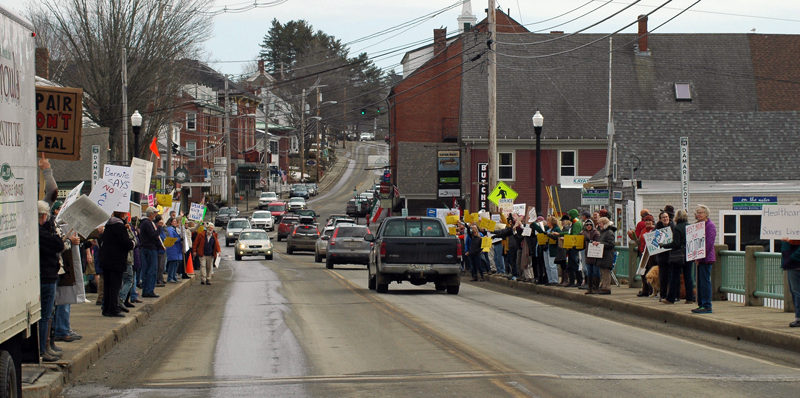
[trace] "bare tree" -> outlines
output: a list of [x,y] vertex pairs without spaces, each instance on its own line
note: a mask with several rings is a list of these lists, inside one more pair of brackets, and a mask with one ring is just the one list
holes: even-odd
[[38,15],[34,23],[49,31],[48,44],[56,41],[58,48],[54,62],[62,65],[65,72],[58,82],[64,85],[83,88],[88,110],[95,122],[110,129],[111,159],[121,159],[121,125],[128,122],[122,118],[121,100],[122,84],[121,74],[123,47],[127,52],[128,99],[128,115],[138,109],[145,119],[138,148],[144,148],[161,127],[173,119],[183,81],[180,59],[197,57],[200,43],[209,37],[211,30],[211,16],[207,11],[213,0],[43,0],[39,8],[30,10],[28,15]]

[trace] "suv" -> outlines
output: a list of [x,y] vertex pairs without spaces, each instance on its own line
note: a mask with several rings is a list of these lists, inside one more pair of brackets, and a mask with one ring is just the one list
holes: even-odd
[[301,222],[294,226],[292,233],[287,238],[287,253],[290,254],[297,250],[301,250],[314,251],[316,243],[320,235],[318,230],[315,225],[303,223]]
[[268,206],[269,204],[278,200],[278,195],[274,192],[262,192],[259,198],[258,205],[258,209],[262,209]]
[[282,218],[277,230],[277,239],[279,242],[282,238],[286,238],[293,231],[293,227],[299,222],[299,218],[294,216],[286,216]]
[[250,218],[250,221],[253,228],[258,228],[267,230],[271,231],[274,230],[274,221],[270,211],[254,211]]
[[318,187],[316,183],[308,183],[306,184],[307,190],[311,196],[316,196],[318,193]]
[[331,237],[328,241],[328,245],[326,251],[326,269],[332,269],[334,264],[351,263],[368,265],[370,252],[372,244],[363,238],[370,233],[369,229],[365,226],[350,224],[340,224],[334,231]]
[[309,193],[307,187],[303,184],[296,184],[291,187],[290,192],[290,198],[293,197],[301,197],[305,199],[309,199]]
[[302,197],[293,197],[289,199],[288,205],[288,209],[289,211],[293,211],[303,209],[307,208],[306,207],[306,203],[304,198]]
[[243,230],[252,228],[251,227],[249,220],[245,218],[233,218],[227,223],[226,230],[226,240],[225,238],[226,247],[231,245],[229,243],[236,241]]
[[234,218],[239,217],[239,211],[237,207],[221,207],[217,213],[215,219],[215,226],[225,226],[230,220]]

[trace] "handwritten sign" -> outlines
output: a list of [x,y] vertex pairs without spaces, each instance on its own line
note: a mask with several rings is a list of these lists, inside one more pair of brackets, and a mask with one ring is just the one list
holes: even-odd
[[188,217],[191,220],[198,221],[202,221],[203,219],[204,214],[205,210],[205,206],[201,204],[195,203],[191,203],[191,206],[190,211]]
[[482,237],[481,240],[481,248],[483,252],[487,252],[491,249],[492,243],[492,239],[488,237]]
[[132,218],[136,218],[141,219],[142,215],[142,212],[141,205],[133,202],[129,202],[130,207],[129,209],[130,217]]
[[[130,195],[132,183],[132,172],[130,167],[113,165],[104,165],[103,179],[110,183],[114,187],[122,191],[122,195],[126,199],[117,204],[113,210],[125,212],[129,211],[128,199],[130,198]],[[94,187],[93,191],[98,188]],[[88,197],[92,198],[92,194]],[[98,186],[100,183],[98,180]]]
[[112,182],[105,179],[100,179],[94,188],[90,193],[88,198],[99,207],[109,216],[114,211],[128,212],[130,209],[128,198],[129,194],[123,190],[115,186]]
[[691,261],[706,258],[706,245],[705,226],[705,222],[694,223],[686,226],[686,260]]
[[604,246],[603,244],[593,245],[595,244],[590,244],[587,249],[587,256],[591,258],[602,258],[603,256],[603,252]]
[[507,199],[499,199],[498,202],[498,208],[501,213],[505,215],[513,213],[513,208],[514,204],[513,203],[513,199]]
[[153,163],[146,160],[133,157],[130,168],[132,173],[131,190],[137,192],[147,195],[149,193],[151,174],[152,176]]
[[37,86],[35,98],[36,114],[37,152],[46,153],[48,158],[76,161],[80,159],[82,123],[82,89],[61,87],[43,86]]
[[524,203],[520,203],[518,204],[513,204],[512,210],[514,214],[521,215],[519,216],[524,216],[525,214],[526,208],[526,204]]
[[86,195],[82,195],[74,201],[72,205],[61,211],[63,221],[79,234],[83,237],[88,237],[96,228],[104,223],[109,219],[109,215]]
[[151,193],[147,195],[148,205],[148,207],[154,207],[155,205],[155,198],[154,194]]
[[56,222],[61,222],[63,218],[62,214],[80,195],[80,193],[84,185],[84,182],[82,182],[72,189],[65,199],[62,206],[61,211],[56,217]]
[[760,239],[770,240],[787,238],[796,240],[800,240],[800,206],[796,205],[772,205],[762,207]]
[[531,236],[532,230],[532,228],[525,226],[527,227],[524,227],[522,232],[522,236],[527,237]]
[[673,241],[672,229],[669,227],[665,227],[644,234],[643,236],[648,252],[652,255],[658,254],[664,252],[671,250],[667,248],[661,248],[659,244],[667,244]]
[[458,224],[459,220],[459,217],[455,215],[450,215],[446,216],[446,224],[454,225]]
[[172,207],[172,203],[173,203],[171,194],[156,194],[156,200],[157,204],[163,206],[168,207]]

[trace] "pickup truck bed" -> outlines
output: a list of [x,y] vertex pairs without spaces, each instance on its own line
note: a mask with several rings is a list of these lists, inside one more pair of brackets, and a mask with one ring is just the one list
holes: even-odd
[[447,234],[447,230],[440,219],[428,217],[388,217],[381,225],[375,235],[367,235],[365,239],[374,243],[370,256],[369,269],[369,287],[381,293],[388,291],[388,284],[392,282],[410,281],[413,285],[423,285],[432,281],[438,290],[447,290],[451,295],[459,292],[462,248],[458,238]]

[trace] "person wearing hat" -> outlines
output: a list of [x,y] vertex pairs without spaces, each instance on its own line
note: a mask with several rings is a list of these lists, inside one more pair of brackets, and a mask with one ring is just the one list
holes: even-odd
[[218,237],[214,229],[213,223],[209,222],[202,231],[198,232],[197,236],[194,241],[192,247],[193,253],[200,259],[199,264],[201,279],[201,284],[206,285],[211,285],[211,279],[214,261],[217,255],[221,252]]
[[155,292],[158,263],[158,251],[161,247],[161,243],[157,227],[154,221],[158,210],[154,207],[147,207],[145,214],[147,216],[142,219],[139,228],[139,232],[141,252],[142,292],[141,297],[158,298]]
[[56,287],[60,267],[59,256],[65,247],[64,242],[57,234],[52,224],[49,220],[51,207],[46,201],[37,201],[37,207],[39,230],[39,252],[41,317],[39,321],[39,347],[42,360],[50,362],[59,360],[61,356],[49,347],[48,340],[50,334],[51,320],[54,310]]

